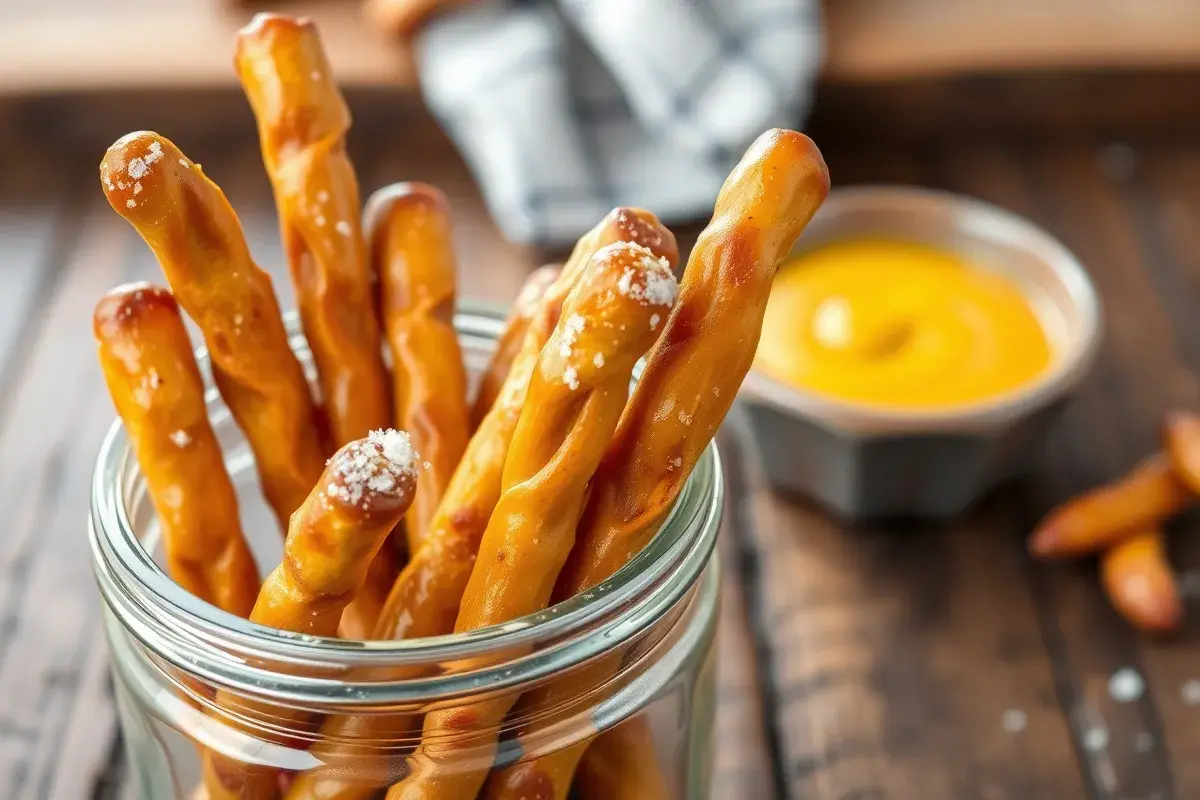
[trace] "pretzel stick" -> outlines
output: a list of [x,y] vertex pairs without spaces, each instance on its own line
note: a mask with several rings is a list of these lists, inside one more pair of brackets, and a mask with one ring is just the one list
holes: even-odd
[[[257,121],[263,161],[273,186],[283,240],[304,333],[312,351],[334,448],[391,424],[388,385],[360,221],[358,184],[343,141],[351,123],[349,111],[333,78],[315,26],[307,20],[272,14],[259,14],[237,34],[235,66]],[[342,634],[348,638],[364,638],[369,632],[400,568],[395,547],[381,548],[359,596],[347,609]]]
[[533,318],[540,307],[546,293],[556,280],[561,270],[560,265],[545,265],[532,272],[523,285],[514,302],[512,309],[487,365],[481,375],[471,413],[472,426],[477,427],[494,404],[520,350]]
[[[566,304],[559,323],[538,360],[503,472],[504,490],[485,531],[455,626],[459,633],[505,622],[544,609],[551,599],[554,583],[569,553],[591,479],[623,409],[633,365],[658,336],[651,320],[668,312],[678,288],[666,262],[639,245],[618,243],[596,252]],[[500,697],[449,710],[432,711],[426,716],[421,746],[406,761],[410,775],[388,791],[389,800],[475,797],[482,784],[495,751],[499,726],[516,697]],[[470,743],[447,737],[465,728],[472,734]]]
[[1163,445],[1175,473],[1189,488],[1194,494],[1200,494],[1200,415],[1187,411],[1173,411],[1166,414],[1163,425]]
[[579,763],[575,787],[579,800],[659,800],[670,796],[656,755],[655,746],[648,728],[641,718],[634,718],[600,735],[588,746]]
[[150,132],[136,132],[122,138],[109,148],[100,167],[101,182],[110,205],[135,228],[156,255],[178,303],[200,327],[211,357],[214,381],[252,448],[262,489],[284,531],[290,515],[305,499],[324,466],[324,455],[313,422],[313,406],[303,371],[289,345],[269,276],[252,261],[238,219],[219,188],[166,138]]
[[[775,271],[828,193],[829,177],[821,155],[810,139],[793,131],[773,130],[760,136],[728,178],[716,200],[713,217],[692,250],[676,304],[638,382],[615,435],[597,471],[576,546],[556,588],[556,598],[564,599],[592,588],[615,573],[649,542],[667,517],[689,475],[725,417],[754,358]],[[576,763],[587,746],[586,741],[528,763],[499,771],[489,798],[518,797],[532,785],[553,787],[548,797],[565,798]],[[609,680],[619,670],[619,652],[533,692],[530,706],[553,708]]]
[[240,526],[236,493],[227,473],[216,438],[208,419],[204,386],[175,300],[166,289],[144,283],[121,286],[105,295],[94,310],[94,332],[107,385],[135,451],[159,519],[168,572],[186,591],[229,612],[245,618],[252,608],[259,589],[258,572]]
[[[604,245],[626,241],[642,243],[673,266],[679,254],[673,236],[649,211],[618,207],[582,237],[528,325],[525,339],[496,401],[472,437],[442,499],[422,548],[414,553],[397,580],[374,632],[375,639],[417,638],[452,633],[484,530],[501,494],[504,465],[538,358],[561,316],[562,305],[590,258]],[[399,764],[385,764],[380,767],[355,762],[355,750],[321,742],[311,750],[328,764],[298,776],[288,796],[288,800],[361,800],[397,778]],[[378,740],[388,735],[404,733],[411,721],[401,715],[368,717],[339,716],[330,719],[322,729],[323,739],[337,742]]]
[[440,190],[426,184],[406,183],[387,186],[371,195],[364,214],[370,265],[379,277],[383,325],[392,357],[394,416],[398,425],[410,432],[427,465],[406,525],[410,553],[417,553],[448,482],[465,449],[469,435],[465,368],[453,321],[456,287],[455,262],[452,246],[448,203]]
[[1162,454],[1156,454],[1143,461],[1120,480],[1082,494],[1050,512],[1029,537],[1028,547],[1035,557],[1049,559],[1073,557],[1098,552],[1128,536],[1131,531],[1156,525],[1194,503],[1194,495],[1173,470],[1170,460]]
[[1166,557],[1162,530],[1152,527],[1147,527],[1132,532],[1101,556],[1101,576],[1104,589],[1113,605],[1123,617],[1139,628],[1156,633],[1166,633],[1176,630],[1181,623],[1184,615],[1183,603],[1178,590],[1174,573]]
[[[318,636],[334,636],[344,608],[360,588],[373,557],[392,528],[401,520],[413,499],[417,477],[417,458],[405,433],[379,430],[340,449],[331,459],[304,504],[293,514],[281,564],[265,580],[250,616],[250,621],[282,630]],[[277,769],[242,763],[233,758],[210,750],[205,753],[204,784],[211,800],[264,800],[278,796]],[[282,720],[301,725],[307,720],[303,712],[239,698],[227,691],[217,693],[216,706],[245,715],[258,715],[278,727]]]
[[257,121],[263,160],[274,189],[283,239],[305,336],[312,350],[335,447],[387,425],[391,417],[386,373],[361,227],[358,185],[343,141],[350,124],[349,111],[333,79],[315,27],[307,20],[261,13],[238,33],[235,60],[238,74]]

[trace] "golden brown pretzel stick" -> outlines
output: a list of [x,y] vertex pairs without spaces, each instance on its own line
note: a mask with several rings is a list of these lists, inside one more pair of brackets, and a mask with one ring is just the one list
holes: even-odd
[[[692,250],[676,304],[652,352],[594,480],[588,506],[580,525],[578,541],[556,589],[556,598],[566,598],[591,588],[612,575],[642,549],[664,521],[689,475],[726,415],[753,360],[775,271],[828,193],[829,176],[821,154],[809,138],[793,131],[773,130],[760,135],[725,182],[715,204],[713,217]],[[604,682],[619,665],[619,655],[563,678],[534,693],[533,705],[543,708]],[[586,742],[518,767],[534,780],[550,779],[554,798],[565,798],[573,768],[586,747]],[[506,788],[490,797],[508,797],[523,784],[502,774],[493,785]]]
[[142,282],[112,289],[97,305],[94,316],[94,332],[107,385],[141,466],[160,521],[168,572],[180,585],[198,597],[238,616],[248,616],[259,590],[259,575],[240,526],[236,493],[225,468],[220,448],[208,419],[204,386],[175,300],[166,289]]
[[324,467],[324,454],[313,423],[313,405],[302,369],[290,347],[269,276],[252,261],[238,219],[219,188],[166,138],[150,132],[136,132],[123,137],[109,148],[100,167],[101,182],[110,205],[130,222],[154,252],[178,302],[201,329],[211,357],[213,376],[222,395],[251,446],[263,490],[283,530],[287,529],[289,515],[302,503]]
[[[504,490],[485,531],[454,629],[462,632],[502,623],[547,607],[559,571],[569,553],[590,480],[622,412],[633,364],[657,337],[655,318],[665,316],[674,301],[677,287],[667,263],[639,245],[618,243],[596,252],[567,302],[559,323],[538,360],[503,472]],[[474,797],[487,774],[487,764],[463,761],[462,743],[445,737],[463,728],[466,719],[475,740],[468,749],[494,751],[499,725],[516,698],[500,697],[426,715],[421,746],[406,761],[410,775],[389,790],[388,800]]]
[[[235,65],[258,124],[262,157],[273,186],[283,240],[304,332],[316,365],[325,412],[334,448],[392,423],[388,387],[366,253],[360,224],[358,184],[343,141],[350,124],[350,113],[334,80],[315,26],[308,20],[273,14],[258,14],[237,36]],[[400,567],[394,547],[381,548],[359,595],[347,610],[342,634],[350,639],[367,637]]]
[[1190,411],[1177,410],[1168,413],[1165,417],[1163,425],[1163,445],[1174,472],[1195,494],[1200,494],[1200,416]]
[[[406,433],[389,430],[372,432],[369,437],[346,444],[331,459],[307,499],[292,517],[281,565],[266,578],[249,620],[269,627],[316,636],[334,636],[344,608],[360,588],[373,557],[392,528],[400,521],[413,499],[417,478],[417,458]],[[208,750],[204,766],[204,783],[211,800],[260,800],[276,797],[280,791],[275,769],[241,763],[232,758]],[[289,715],[287,709],[241,700],[225,691],[217,693],[216,703],[218,707],[236,708],[239,713],[269,715],[273,725]],[[294,712],[297,725],[305,720],[301,712]]]
[[[480,539],[501,493],[504,465],[538,357],[560,318],[563,301],[577,283],[581,271],[598,249],[611,243],[627,241],[643,244],[673,267],[679,255],[674,237],[650,211],[617,207],[579,241],[561,273],[530,320],[522,346],[495,402],[471,439],[443,497],[424,545],[410,560],[398,578],[374,632],[375,639],[417,638],[451,633],[473,565]],[[335,746],[318,745],[312,749],[330,764],[330,769],[318,768],[299,776],[288,795],[289,800],[358,800],[370,796],[375,788],[388,784],[389,764],[375,770],[353,769],[353,748],[348,753]],[[321,732],[328,740],[369,740],[405,730],[406,720],[379,715],[370,718],[343,716],[330,719]]]
[[1098,552],[1127,536],[1130,531],[1157,524],[1194,503],[1195,496],[1173,470],[1170,460],[1161,453],[1144,460],[1120,480],[1087,492],[1055,509],[1042,520],[1031,535],[1027,546],[1035,557],[1049,559],[1070,557]]
[[1166,557],[1163,531],[1154,527],[1147,527],[1130,533],[1101,556],[1101,575],[1103,587],[1112,604],[1123,617],[1139,628],[1154,633],[1167,633],[1177,629],[1184,617],[1183,602],[1178,591],[1174,573]]
[[465,368],[453,321],[456,289],[455,260],[452,247],[448,202],[440,190],[426,184],[400,183],[379,189],[369,200],[364,215],[370,265],[379,278],[383,326],[392,357],[394,415],[397,425],[409,431],[426,464],[421,485],[405,524],[410,553],[418,552],[446,486],[466,447],[469,435]]
[[358,185],[343,142],[350,123],[350,114],[334,81],[315,27],[307,20],[272,14],[258,14],[237,36],[235,65],[258,124],[263,160],[274,189],[284,247],[293,280],[303,329],[314,358],[335,448],[366,435],[370,430],[387,426],[391,418],[387,380],[361,228]]
[[471,412],[472,425],[477,427],[494,404],[521,348],[527,331],[546,293],[556,280],[561,270],[561,265],[544,265],[529,275],[517,296],[500,337],[479,382]]

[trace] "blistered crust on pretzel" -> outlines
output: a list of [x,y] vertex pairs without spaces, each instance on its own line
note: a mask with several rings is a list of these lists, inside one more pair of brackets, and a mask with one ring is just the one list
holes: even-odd
[[404,183],[382,188],[368,202],[365,218],[371,265],[379,280],[383,326],[392,357],[394,416],[397,424],[410,432],[427,465],[406,525],[410,553],[418,552],[449,481],[467,445],[470,426],[466,395],[466,374],[453,318],[456,290],[456,261],[453,253],[448,202],[442,192],[428,184]]
[[497,399],[507,376],[522,347],[526,333],[546,294],[561,273],[561,265],[544,265],[530,274],[518,294],[506,323],[480,379],[471,411],[472,426],[478,426]]
[[285,253],[289,264],[305,336],[313,352],[326,414],[335,448],[390,423],[389,391],[360,221],[358,184],[343,141],[351,121],[347,107],[334,81],[315,28],[309,21],[280,15],[260,14],[237,35],[235,64],[258,123],[262,156],[274,190]]
[[108,149],[100,168],[101,183],[110,205],[136,229],[155,254],[179,304],[200,327],[208,347],[216,384],[253,450],[262,488],[283,530],[289,516],[304,500],[323,467],[324,457],[313,421],[313,406],[303,371],[290,347],[269,276],[253,263],[238,219],[219,188],[204,175],[199,165],[187,158],[166,137],[143,131],[124,136]]
[[1195,496],[1184,482],[1176,475],[1169,458],[1162,454],[1157,454],[1144,460],[1120,480],[1084,493],[1053,510],[1039,523],[1030,537],[1028,545],[1031,553],[1038,558],[1055,559],[1095,553],[1124,538],[1130,531],[1158,524],[1193,504]]
[[[359,590],[375,553],[411,504],[417,483],[418,457],[403,431],[373,431],[369,437],[346,444],[332,457],[307,499],[292,517],[282,562],[266,579],[250,616],[251,621],[276,629],[318,636],[335,636],[343,610]],[[261,800],[278,796],[279,787],[274,769],[241,763],[208,750],[205,757],[204,782],[212,800]],[[276,724],[289,713],[280,707],[261,707],[222,692],[215,698],[218,707],[236,706],[242,715],[258,710]],[[304,721],[303,712],[294,712],[294,720]]]
[[166,289],[145,283],[120,286],[104,296],[94,310],[94,333],[106,382],[144,474],[160,522],[168,572],[186,591],[231,613],[244,617],[249,614],[259,590],[258,572],[239,523],[237,497],[207,415],[204,386],[176,302]]
[[[504,467],[503,492],[485,531],[456,622],[455,631],[469,631],[536,612],[548,604],[556,577],[570,549],[590,480],[623,409],[633,365],[658,336],[660,321],[675,301],[677,286],[667,260],[636,244],[621,242],[600,249],[589,261],[538,361]],[[448,711],[432,711],[425,719],[423,743],[407,761],[410,776],[389,789],[388,800],[472,797],[480,790],[487,770],[465,767],[454,743],[444,736],[466,724],[476,735],[474,749],[493,736],[514,698],[499,698]]]

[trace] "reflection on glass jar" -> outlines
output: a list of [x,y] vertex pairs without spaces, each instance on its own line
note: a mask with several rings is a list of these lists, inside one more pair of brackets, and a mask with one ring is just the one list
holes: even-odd
[[[381,797],[385,787],[403,777],[404,759],[420,739],[423,714],[431,709],[461,711],[467,723],[472,702],[520,698],[498,729],[478,731],[466,724],[451,737],[457,769],[493,769],[490,793],[502,779],[535,798],[553,781],[543,770],[581,757],[571,791],[581,798],[707,798],[714,713],[714,649],[718,572],[712,551],[721,514],[721,473],[715,448],[703,455],[668,521],[650,545],[619,573],[590,591],[533,616],[465,634],[398,642],[364,642],[317,638],[268,629],[223,612],[184,592],[163,572],[154,511],[122,429],[116,424],[102,447],[95,475],[90,529],[95,571],[105,603],[105,622],[125,740],[139,799],[198,798],[204,757],[255,776],[263,797],[317,800]],[[262,573],[278,564],[282,546],[273,518],[259,491],[248,446],[214,389],[209,391],[209,412],[238,492],[245,529]],[[469,372],[481,369],[502,325],[496,316],[475,311],[456,318]],[[294,348],[310,373],[312,361],[293,317],[288,320]]]

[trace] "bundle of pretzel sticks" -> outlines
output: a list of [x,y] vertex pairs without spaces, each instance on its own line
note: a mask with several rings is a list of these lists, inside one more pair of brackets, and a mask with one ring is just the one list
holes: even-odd
[[[235,65],[257,121],[264,163],[273,187],[300,320],[317,372],[315,398],[287,336],[270,278],[252,261],[238,218],[219,188],[165,136],[143,130],[112,144],[99,167],[102,187],[112,207],[133,226],[156,256],[169,288],[144,283],[115,288],[98,303],[93,321],[100,362],[157,511],[168,573],[195,596],[260,624],[323,637],[400,639],[469,631],[510,621],[594,587],[622,567],[653,538],[725,416],[752,361],[774,272],[829,191],[827,168],[813,142],[795,131],[769,130],[755,142],[724,186],[678,283],[676,237],[648,210],[618,207],[583,235],[564,264],[535,271],[520,294],[472,400],[451,316],[456,294],[450,211],[444,195],[431,185],[399,184],[377,190],[361,213],[358,184],[343,142],[351,121],[313,26],[304,19],[261,14],[237,36]],[[384,715],[313,718],[271,707],[271,723],[310,730],[320,767],[291,775],[207,749],[199,798],[519,798],[537,786],[539,797],[665,797],[668,792],[645,727],[636,719],[559,753],[508,767],[465,767],[443,733],[467,726],[493,749],[515,699],[489,698],[413,720]],[[186,312],[203,334],[216,386],[252,450],[262,490],[285,538],[283,560],[262,582],[239,521],[238,500],[205,408],[204,386],[182,319]],[[381,767],[346,742],[384,737],[423,727],[421,742]],[[537,690],[543,702],[602,683],[620,667],[620,655]],[[210,715],[236,705],[239,719],[255,712],[249,701],[217,691]],[[630,392],[633,365],[644,357],[642,377]]]
[[1055,560],[1099,554],[1102,585],[1114,608],[1134,626],[1152,633],[1169,633],[1179,628],[1184,618],[1184,604],[1166,552],[1164,523],[1195,504],[1200,492],[1200,415],[1187,411],[1172,411],[1163,418],[1160,451],[1144,459],[1120,480],[1085,493],[1054,510],[1044,518],[1029,538],[1029,549],[1036,559]]

